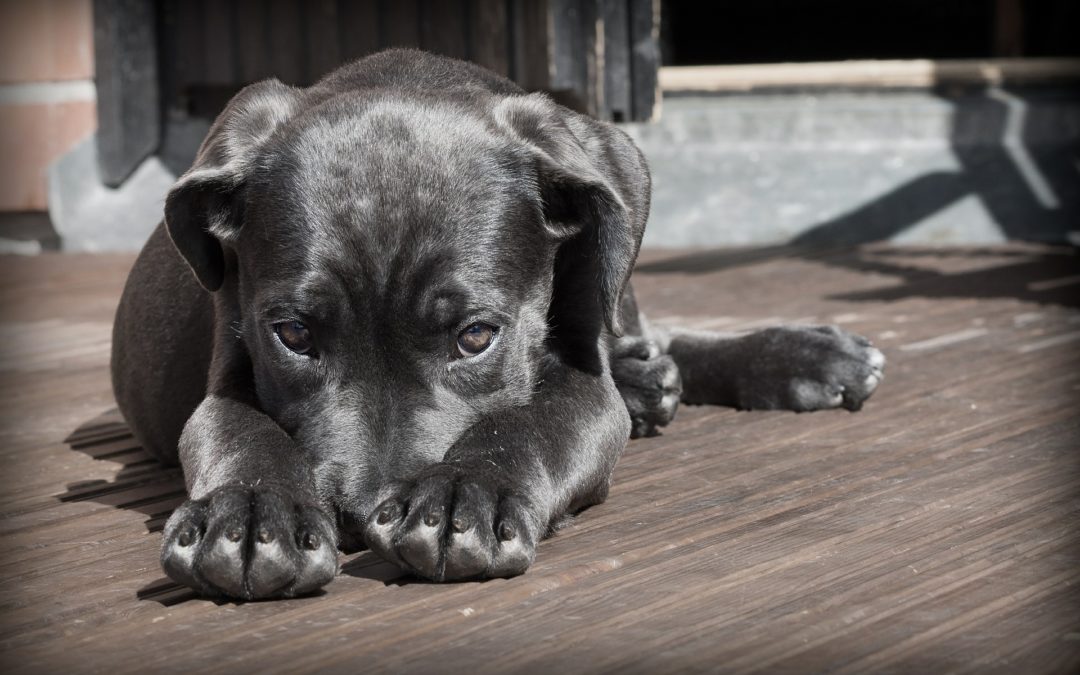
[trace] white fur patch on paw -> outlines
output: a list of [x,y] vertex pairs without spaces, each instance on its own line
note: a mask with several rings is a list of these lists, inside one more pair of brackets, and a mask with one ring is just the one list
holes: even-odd
[[886,359],[883,353],[879,350],[875,348],[870,348],[868,351],[868,362],[870,366],[877,369],[881,369],[886,363]]

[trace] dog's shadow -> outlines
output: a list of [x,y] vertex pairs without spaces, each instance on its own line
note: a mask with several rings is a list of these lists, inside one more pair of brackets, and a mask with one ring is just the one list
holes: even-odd
[[381,558],[370,550],[365,550],[342,564],[340,574],[356,578],[367,579],[381,582],[385,586],[405,586],[415,584],[429,584],[434,582],[411,575],[403,571],[395,565]]
[[65,503],[89,501],[136,512],[146,516],[144,523],[148,533],[160,532],[172,511],[187,498],[180,468],[165,466],[143,450],[116,409],[112,409],[80,425],[64,441],[71,449],[99,461],[107,461],[119,466],[111,481],[100,479],[68,483],[65,493],[57,496],[58,500]]
[[[148,533],[159,533],[174,509],[187,499],[181,469],[165,466],[143,450],[116,409],[111,409],[79,425],[64,441],[72,450],[86,455],[96,460],[115,464],[118,468],[111,480],[98,479],[68,483],[65,492],[56,497],[60,502],[68,503],[89,501],[136,512],[145,516],[144,524]],[[194,592],[166,578],[162,578],[144,586],[136,591],[136,599],[153,601],[165,606],[171,606],[197,597]]]

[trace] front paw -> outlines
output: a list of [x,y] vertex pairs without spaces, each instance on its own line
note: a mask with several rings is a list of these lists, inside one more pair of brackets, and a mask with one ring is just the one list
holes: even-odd
[[370,516],[365,531],[367,545],[380,556],[421,577],[437,581],[516,576],[524,572],[533,561],[541,526],[530,514],[527,501],[506,488],[487,473],[452,464],[437,464],[424,471],[416,480],[387,488],[386,497]]
[[229,486],[217,489],[204,499],[187,501],[176,510],[166,523],[161,558],[163,569],[173,580],[191,587],[209,596],[225,596],[240,599],[290,597],[318,589],[332,580],[337,571],[335,525],[320,508],[297,502],[283,489],[262,486],[255,488]]
[[809,411],[842,407],[852,411],[858,411],[883,380],[884,355],[865,338],[833,326],[794,326],[767,329],[753,336],[763,341],[757,360],[759,365],[758,376],[741,386],[740,407],[747,409],[783,408],[798,411]]

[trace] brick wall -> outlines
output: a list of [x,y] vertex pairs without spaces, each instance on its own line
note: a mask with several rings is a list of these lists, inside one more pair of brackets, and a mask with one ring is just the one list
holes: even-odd
[[49,164],[96,129],[96,108],[94,83],[92,0],[0,0],[0,179],[0,211],[39,211],[47,209],[47,190],[46,171]]

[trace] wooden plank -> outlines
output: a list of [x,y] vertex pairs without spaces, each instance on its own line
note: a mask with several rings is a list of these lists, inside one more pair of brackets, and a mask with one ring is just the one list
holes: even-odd
[[549,56],[551,42],[550,33],[548,0],[510,0],[509,8],[510,14],[512,54],[511,74],[513,80],[525,89],[531,91],[544,90],[550,87],[551,74]]
[[468,55],[468,10],[465,0],[421,0],[419,7],[420,45],[424,50],[451,57],[465,59]]
[[157,69],[156,14],[154,5],[136,0],[103,0],[94,4],[94,40],[98,127],[97,135],[98,163],[103,183],[116,188],[131,174],[143,159],[156,150],[160,139],[160,107]]
[[381,47],[385,48],[394,47],[420,47],[420,15],[419,0],[379,0],[379,18]]
[[378,32],[379,28],[378,9],[376,0],[340,0],[339,7],[340,24],[339,39],[341,47],[341,58],[343,62],[357,59],[379,50]]
[[714,66],[673,66],[660,68],[660,87],[665,91],[700,91],[705,92],[744,91],[753,89],[803,87],[884,88],[922,88],[943,85],[985,85],[994,84],[1037,85],[1065,84],[1080,81],[1080,59],[1058,58],[943,60],[896,60]]
[[468,3],[469,11],[469,59],[503,76],[510,76],[511,69],[509,0],[472,0]]
[[629,0],[630,28],[630,38],[632,46],[631,64],[633,83],[632,89],[634,121],[650,121],[658,115],[661,99],[659,91],[658,74],[660,63],[659,36],[660,0]]
[[237,71],[240,82],[246,84],[264,79],[273,75],[271,67],[270,16],[268,3],[264,0],[237,0],[235,10],[237,29],[235,37],[237,61]]
[[234,2],[210,2],[203,4],[202,27],[204,38],[203,42],[205,61],[205,69],[202,81],[198,84],[213,85],[224,87],[235,86],[239,82],[236,43],[237,29]]
[[202,49],[182,50],[179,45],[191,42],[193,21],[185,17],[193,12],[194,3],[182,2],[178,0],[162,0],[158,5],[159,28],[157,36],[158,48],[160,52],[158,76],[162,110],[186,111],[187,103],[184,94],[184,88],[187,82],[192,80],[192,71],[201,70],[201,65],[193,62],[196,58],[201,59]]
[[597,5],[595,0],[584,2],[573,0],[549,0],[548,5],[549,12],[550,40],[548,56],[550,77],[549,86],[551,94],[558,102],[579,112],[596,116],[600,109],[597,64]]
[[307,49],[307,67],[306,82],[313,83],[342,63],[339,39],[340,25],[337,0],[312,0],[303,5],[304,26]]
[[270,20],[269,28],[271,49],[269,55],[270,67],[275,76],[283,82],[290,85],[306,85],[307,57],[303,28],[302,11],[303,5],[302,0],[270,0],[268,9]]
[[603,64],[601,70],[603,75],[602,108],[603,119],[619,122],[628,121],[633,118],[632,97],[632,77],[629,2],[625,0],[603,0],[600,4],[601,18],[603,25]]

